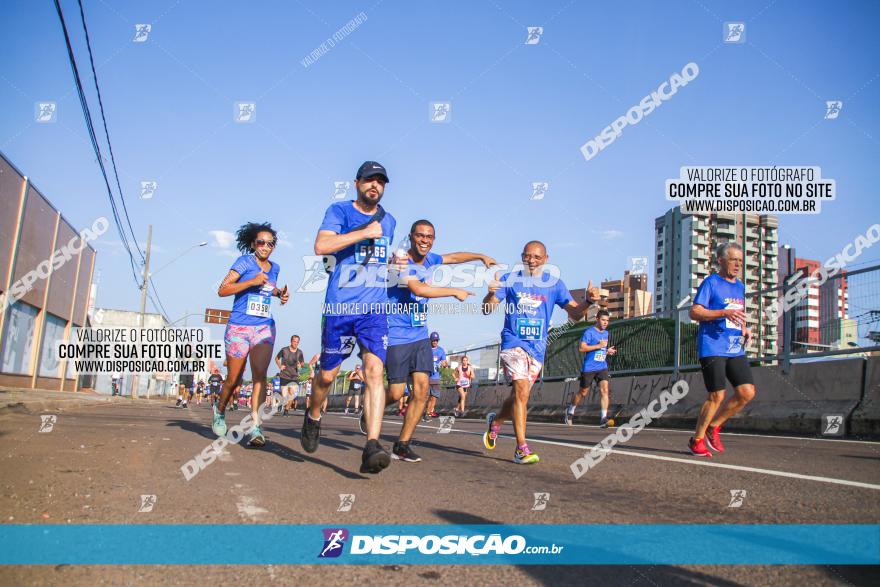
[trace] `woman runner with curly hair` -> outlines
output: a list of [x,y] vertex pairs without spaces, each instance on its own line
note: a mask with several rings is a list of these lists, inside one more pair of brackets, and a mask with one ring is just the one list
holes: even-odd
[[271,360],[276,332],[274,321],[270,313],[271,297],[278,297],[282,305],[287,303],[289,298],[286,284],[282,289],[276,287],[280,266],[268,259],[277,244],[277,233],[268,222],[260,223],[249,222],[239,228],[236,234],[237,249],[243,254],[233,264],[219,287],[218,295],[222,297],[234,295],[233,307],[225,333],[228,373],[223,385],[221,398],[214,406],[212,430],[219,436],[226,436],[225,408],[235,388],[240,384],[247,361],[249,356],[253,382],[252,410],[253,426],[249,434],[248,445],[260,447],[266,443],[260,425],[259,408],[263,402],[267,370]]

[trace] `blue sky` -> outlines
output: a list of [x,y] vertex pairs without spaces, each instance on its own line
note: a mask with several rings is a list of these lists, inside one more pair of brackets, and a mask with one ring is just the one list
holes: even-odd
[[[160,267],[191,245],[207,239],[212,246],[195,249],[156,275],[154,281],[171,320],[207,307],[230,307],[231,299],[217,299],[215,286],[234,258],[214,235],[233,231],[245,221],[268,219],[287,236],[272,258],[281,265],[281,281],[296,289],[303,275],[302,255],[311,253],[313,239],[337,180],[351,179],[362,160],[379,159],[392,178],[382,204],[398,219],[398,239],[413,220],[427,216],[438,227],[435,251],[478,250],[510,264],[528,239],[544,239],[569,288],[621,276],[631,256],[654,257],[653,219],[668,210],[663,183],[685,165],[816,165],[837,182],[838,200],[825,204],[820,216],[781,216],[780,242],[794,244],[800,257],[827,259],[880,218],[875,178],[880,130],[876,105],[880,100],[877,2],[717,1],[607,3],[498,1],[419,3],[390,0],[375,2],[118,2],[83,0],[113,145],[132,221],[143,243],[148,223],[154,225],[154,267]],[[7,57],[0,66],[0,148],[75,226],[83,227],[110,213],[107,195],[88,141],[54,7],[50,2],[6,1],[0,28],[0,48]],[[700,76],[590,161],[585,161],[578,148],[691,60],[699,65]],[[139,298],[125,254],[112,230],[98,241],[98,306],[136,310]],[[308,354],[318,352],[321,294],[294,295],[288,307],[274,309],[280,340],[297,331]],[[448,348],[492,340],[501,328],[501,318],[435,316],[430,322]],[[62,1],[94,117],[98,112],[76,2]],[[300,61],[361,11],[368,19],[306,69]],[[724,21],[746,22],[746,44],[722,44]],[[35,101],[58,102],[57,123],[34,123]],[[431,101],[451,101],[452,122],[432,125],[428,116]],[[255,124],[233,123],[235,101],[257,102]],[[824,121],[825,100],[843,100],[840,118]],[[132,43],[136,22],[153,25],[146,43]],[[524,45],[527,25],[545,27],[538,45]],[[138,199],[141,180],[159,182],[153,199]],[[544,200],[529,200],[533,181],[550,182]],[[860,262],[880,259],[880,246],[867,250]]]

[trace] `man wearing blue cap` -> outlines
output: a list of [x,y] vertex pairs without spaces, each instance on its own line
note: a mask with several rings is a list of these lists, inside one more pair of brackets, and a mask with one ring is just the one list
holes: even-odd
[[389,253],[396,222],[380,205],[389,177],[383,165],[373,161],[365,161],[358,170],[355,181],[357,197],[354,201],[335,202],[327,209],[314,244],[315,255],[325,255],[325,266],[330,274],[323,311],[320,368],[314,376],[310,406],[305,415],[300,440],[304,451],[311,453],[317,451],[320,435],[321,407],[342,363],[354,351],[355,343],[359,345],[363,362],[366,391],[364,408],[367,419],[367,441],[362,454],[361,472],[378,473],[390,464],[390,456],[378,442],[385,399],[383,375],[388,343],[387,301],[387,274]]
[[445,349],[439,346],[440,335],[436,332],[430,333],[430,341],[432,350],[433,368],[429,380],[429,396],[428,406],[423,420],[436,417],[438,416],[435,410],[436,403],[441,394],[441,367],[448,367],[448,363]]

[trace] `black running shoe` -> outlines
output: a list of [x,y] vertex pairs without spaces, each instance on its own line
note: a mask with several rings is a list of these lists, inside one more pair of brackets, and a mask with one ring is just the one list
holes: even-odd
[[314,421],[307,412],[304,417],[300,440],[302,448],[309,453],[314,453],[318,449],[320,434],[320,421]]
[[362,465],[360,471],[363,473],[368,473],[377,474],[389,466],[391,459],[388,452],[383,449],[377,440],[368,440],[364,448],[362,456]]
[[392,453],[392,458],[408,462],[419,462],[422,460],[410,447],[409,442],[398,442],[400,441],[394,443]]
[[359,429],[361,433],[365,435],[367,434],[366,417],[364,412],[362,412],[360,417],[359,420]]

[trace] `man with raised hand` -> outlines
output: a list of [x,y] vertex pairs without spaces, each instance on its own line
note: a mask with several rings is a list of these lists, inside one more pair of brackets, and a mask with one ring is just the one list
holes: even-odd
[[385,399],[383,375],[388,343],[387,302],[387,263],[396,220],[379,205],[389,179],[385,168],[377,162],[367,160],[357,171],[355,182],[357,197],[354,201],[335,202],[328,208],[315,240],[314,249],[316,255],[333,256],[334,260],[325,264],[331,271],[326,293],[323,316],[320,367],[314,378],[310,405],[305,415],[300,440],[304,451],[311,453],[317,451],[320,435],[321,407],[342,363],[353,352],[356,342],[360,347],[365,375],[366,392],[364,406],[367,419],[368,438],[362,454],[361,472],[378,473],[389,465],[391,458],[378,442]]
[[394,274],[398,276],[394,283],[390,283],[388,292],[391,310],[388,315],[389,331],[389,344],[386,367],[390,390],[386,402],[391,403],[402,399],[407,380],[411,378],[409,401],[400,435],[392,450],[392,457],[407,462],[417,462],[422,459],[410,448],[410,440],[426,407],[431,375],[434,370],[434,361],[427,321],[427,300],[431,298],[453,297],[462,302],[474,294],[463,289],[430,285],[431,268],[444,264],[456,264],[479,260],[487,267],[496,264],[494,259],[481,253],[459,252],[442,255],[431,252],[436,237],[434,224],[425,219],[415,221],[403,245],[410,243],[409,248],[401,248],[395,256]]
[[581,320],[594,300],[598,299],[598,290],[588,283],[586,301],[582,305],[575,302],[562,280],[543,269],[550,257],[541,241],[529,241],[522,251],[522,268],[503,275],[496,274],[496,279],[489,285],[488,292],[483,301],[483,313],[489,315],[499,303],[504,302],[505,318],[501,338],[500,358],[506,375],[513,385],[513,389],[497,414],[491,412],[487,417],[487,430],[483,436],[485,448],[494,449],[498,433],[503,422],[512,418],[516,439],[516,447],[513,461],[518,464],[530,464],[539,462],[539,456],[529,448],[526,437],[527,406],[531,389],[542,369],[547,342],[548,325],[555,305],[564,309],[572,321]]

